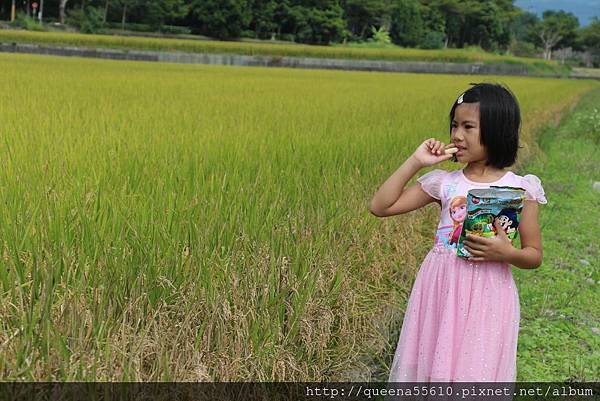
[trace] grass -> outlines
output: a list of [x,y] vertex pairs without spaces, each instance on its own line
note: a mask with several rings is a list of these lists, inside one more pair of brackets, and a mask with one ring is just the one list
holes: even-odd
[[[375,189],[427,136],[447,136],[447,112],[452,102],[475,77],[144,63],[8,54],[0,54],[4,84],[0,100],[0,153],[3,159],[0,181],[0,376],[3,380],[145,380],[325,380],[341,378],[364,363],[365,356],[382,355],[401,316],[397,305],[405,300],[417,265],[430,245],[435,213],[430,207],[400,219],[374,220],[366,208]],[[550,119],[566,110],[598,83],[592,81],[486,77],[507,83],[520,98],[524,120],[522,157],[535,153],[534,132]]]
[[472,49],[455,49],[433,50],[393,48],[380,49],[374,48],[360,48],[348,46],[326,46],[277,44],[204,40],[147,38],[139,37],[83,34],[59,32],[37,32],[0,29],[0,42],[9,43],[24,43],[46,45],[57,45],[145,50],[156,51],[176,51],[196,53],[229,53],[245,55],[279,56],[380,60],[389,61],[412,61],[501,64],[523,65],[533,74],[568,74],[570,68],[556,62],[530,58],[500,55]]
[[600,68],[573,68],[573,73],[579,76],[589,77],[594,78],[600,78]]
[[541,267],[533,271],[515,270],[515,279],[520,291],[522,321],[518,349],[518,380],[561,381],[597,381],[600,377],[600,316],[598,312],[600,305],[598,287],[600,283],[600,246],[596,235],[598,222],[600,218],[600,192],[592,189],[593,182],[600,181],[598,173],[600,156],[600,91],[596,90],[583,98],[579,105],[557,128],[549,127],[540,137],[543,152],[524,168],[524,172],[539,175],[546,192],[548,204],[540,206],[542,231],[544,246],[544,261]]

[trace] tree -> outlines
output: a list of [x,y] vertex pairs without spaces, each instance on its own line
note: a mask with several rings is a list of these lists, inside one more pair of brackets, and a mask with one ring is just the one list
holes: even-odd
[[445,18],[438,8],[425,5],[422,5],[421,12],[424,24],[424,34],[419,43],[419,47],[427,49],[438,49],[447,46],[446,25]]
[[[442,22],[439,26],[443,26],[445,37],[444,47],[454,46],[460,48],[472,44],[479,45],[487,49],[506,48],[510,42],[510,24],[517,14],[517,9],[513,4],[512,0],[420,0],[429,14],[437,16],[441,16]],[[441,28],[429,29],[437,32]]]
[[401,46],[410,47],[417,47],[421,42],[426,29],[421,13],[421,6],[418,0],[399,0],[394,3],[391,13],[391,20],[390,35],[393,42]]
[[535,42],[535,38],[536,34],[535,30],[540,22],[540,20],[536,14],[531,12],[523,11],[521,10],[515,17],[512,22],[510,26],[510,30],[513,37],[517,40],[523,42]]
[[189,5],[186,5],[184,0],[145,0],[145,20],[154,28],[158,28],[168,20],[171,20],[183,17],[187,15],[189,11]]
[[294,29],[294,20],[292,14],[292,6],[289,2],[289,0],[276,0],[276,7],[274,11],[274,19],[277,25],[277,37],[281,38],[283,34],[289,35],[291,36]]
[[82,33],[101,33],[104,27],[103,16],[103,11],[100,7],[88,6],[84,6],[84,8],[73,8],[69,13],[67,21],[71,25],[77,26]]
[[516,14],[514,13],[512,3],[501,2],[477,1],[477,6],[473,8],[467,15],[464,26],[461,27],[461,37],[459,45],[461,47],[467,43],[472,44],[476,44],[487,50],[494,50],[498,48],[507,48],[510,43],[510,23]]
[[582,29],[581,36],[582,42],[587,49],[593,52],[600,53],[600,19],[597,17],[595,17],[590,25]]
[[122,10],[121,15],[121,25],[123,30],[125,30],[125,25],[127,21],[127,20],[128,13],[130,13],[136,8],[143,4],[142,1],[144,0],[116,0],[116,3],[120,6]]
[[241,33],[251,22],[252,16],[247,0],[193,0],[191,3],[192,14],[195,19],[195,28],[199,33],[222,39],[231,39],[240,37]]
[[276,16],[279,4],[274,0],[250,0],[250,6],[252,18],[248,28],[255,33],[257,37],[263,39],[273,38],[278,30],[278,26]]
[[60,24],[64,24],[66,16],[66,11],[65,13],[66,7],[66,3],[67,5],[68,0],[59,0],[59,20]]
[[394,3],[390,0],[347,0],[341,3],[344,11],[343,17],[347,22],[348,27],[350,31],[354,36],[365,40],[371,32],[370,29],[373,26],[379,27],[384,26],[386,27],[390,25],[390,19]]
[[292,5],[290,10],[293,21],[293,32],[295,41],[303,43],[314,44],[328,44],[335,41],[339,41],[342,37],[345,29],[345,22],[343,18],[343,10],[335,0],[319,0],[313,1],[311,6],[303,5],[307,1],[297,0]]
[[546,10],[543,14],[543,19],[538,25],[536,29],[538,33],[539,42],[544,50],[544,59],[551,60],[551,52],[554,47],[569,47],[576,46],[577,35],[577,31],[579,24],[577,17],[573,13],[562,11]]
[[562,37],[558,31],[554,31],[549,29],[542,28],[539,32],[539,37],[542,43],[544,51],[544,60],[551,60],[551,51],[555,46],[562,38]]
[[447,45],[446,40],[446,18],[434,2],[421,2],[417,0],[395,0],[391,13],[391,28],[390,33],[394,43],[402,46],[411,47],[418,47],[428,49],[438,49]]
[[110,2],[109,0],[105,0],[104,7],[103,19],[103,23],[106,23],[107,21],[108,13]]
[[457,0],[422,0],[424,4],[442,16],[444,21],[445,37],[444,47],[447,47],[455,42],[457,46],[460,38],[460,29],[464,25],[467,14],[473,9],[471,7],[473,0],[467,0],[463,1]]

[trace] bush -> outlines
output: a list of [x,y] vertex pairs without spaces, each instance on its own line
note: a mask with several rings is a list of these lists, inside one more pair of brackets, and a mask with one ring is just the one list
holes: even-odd
[[178,35],[176,34],[189,34],[191,33],[191,29],[187,27],[182,26],[166,25],[161,25],[159,29],[161,33]]
[[445,35],[441,32],[431,31],[427,31],[419,45],[420,48],[425,49],[439,49],[443,48],[444,44]]
[[287,33],[283,33],[285,34],[281,34],[279,40],[293,42],[295,42],[295,35],[293,34]]
[[240,35],[241,38],[256,38],[257,36],[255,32],[251,30],[243,30]]
[[[146,24],[130,23],[126,23],[125,26],[125,30],[137,32],[152,32],[150,25]],[[121,30],[123,27],[122,23],[118,22],[109,22],[105,25],[111,29],[116,29]]]
[[15,17],[14,25],[27,30],[36,31],[43,31],[45,30],[44,26],[39,23],[36,19],[26,14],[21,12],[17,12],[16,19]]
[[529,42],[517,41],[513,41],[509,47],[509,52],[515,56],[524,57],[535,57],[538,52],[534,44]]
[[103,12],[100,8],[88,6],[83,10],[80,8],[70,11],[67,20],[68,23],[77,27],[83,33],[102,33],[105,29],[105,25],[103,21]]
[[373,26],[371,28],[372,34],[372,38],[369,38],[368,41],[372,41],[379,44],[391,44],[391,40],[389,31],[384,27],[379,27],[381,28],[377,29]]
[[463,47],[463,50],[466,51],[470,52],[479,53],[485,52],[485,50],[481,47],[477,45],[468,45]]

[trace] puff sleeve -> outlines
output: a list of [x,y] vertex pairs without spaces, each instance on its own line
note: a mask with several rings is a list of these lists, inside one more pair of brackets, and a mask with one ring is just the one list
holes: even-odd
[[441,183],[447,172],[443,170],[439,169],[435,169],[425,174],[416,180],[421,184],[422,189],[431,196],[439,200],[441,199],[440,195]]
[[544,191],[540,180],[536,175],[529,174],[522,177],[522,186],[526,191],[526,200],[534,200],[542,204],[546,204],[547,202]]

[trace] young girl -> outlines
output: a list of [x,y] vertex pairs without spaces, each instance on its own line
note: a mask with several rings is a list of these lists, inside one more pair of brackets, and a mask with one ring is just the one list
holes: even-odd
[[[379,217],[408,213],[435,201],[442,209],[433,247],[426,256],[417,275],[408,303],[399,340],[389,375],[389,381],[436,382],[468,381],[513,382],[516,378],[516,356],[520,314],[519,299],[510,265],[525,269],[538,268],[542,261],[542,248],[537,203],[547,203],[539,178],[533,175],[519,176],[505,169],[515,163],[518,146],[520,111],[516,99],[508,89],[500,85],[481,83],[471,87],[454,102],[450,112],[450,145],[433,138],[425,140],[408,159],[384,183],[375,194],[370,206],[371,213]],[[491,185],[520,187],[526,190],[526,197],[518,229],[521,241],[521,250],[512,245],[497,219],[494,224],[498,236],[489,238],[468,235],[465,246],[472,256],[468,260],[457,256],[455,236],[457,223],[462,224],[462,200],[472,188],[487,188]],[[405,189],[405,184],[422,168],[452,159],[467,165],[456,171],[435,169],[418,178],[415,184]],[[455,155],[445,154],[444,150],[453,147],[460,149]]]

